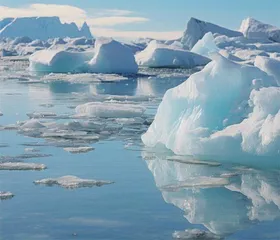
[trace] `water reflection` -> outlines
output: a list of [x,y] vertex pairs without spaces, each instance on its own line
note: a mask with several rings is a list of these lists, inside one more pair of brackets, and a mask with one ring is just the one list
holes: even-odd
[[[238,232],[263,221],[272,221],[280,218],[280,173],[278,170],[270,171],[263,171],[254,169],[237,167],[232,166],[228,167],[222,166],[216,167],[204,165],[190,164],[167,160],[166,154],[155,153],[144,151],[142,155],[154,177],[157,186],[161,191],[165,202],[170,203],[181,209],[184,213],[185,218],[192,224],[201,224],[213,233],[222,236],[228,236]],[[217,187],[217,182],[222,180],[229,181],[223,186]],[[194,188],[189,186],[196,183]],[[203,183],[203,181],[207,183],[207,187]]]
[[64,93],[81,92],[88,92],[89,90],[89,85],[87,84],[74,83],[63,81],[55,81],[49,83],[49,90],[53,93],[55,94],[60,93]]

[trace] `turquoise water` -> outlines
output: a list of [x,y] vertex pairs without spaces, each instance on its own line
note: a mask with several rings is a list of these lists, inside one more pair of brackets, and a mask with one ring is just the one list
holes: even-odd
[[[62,144],[72,144],[76,141],[49,140],[41,137],[31,137],[17,129],[0,131],[0,144],[7,145],[0,148],[1,157],[0,162],[9,157],[26,162],[46,164],[47,169],[42,171],[0,171],[0,191],[11,191],[15,197],[0,201],[0,239],[6,240],[21,239],[56,239],[60,240],[77,239],[172,239],[173,232],[191,229],[199,229],[214,233],[221,238],[230,239],[280,239],[280,173],[278,168],[263,170],[250,166],[224,164],[211,166],[204,163],[196,164],[188,164],[169,158],[173,154],[164,148],[148,149],[141,144],[140,136],[147,128],[165,91],[179,84],[188,77],[189,71],[177,70],[174,75],[171,70],[142,71],[144,75],[117,82],[112,81],[84,83],[83,76],[75,76],[75,83],[56,80],[51,82],[29,82],[25,79],[37,79],[24,71],[24,65],[14,68],[10,63],[10,69],[3,71],[0,86],[0,111],[4,114],[0,118],[0,125],[5,126],[28,120],[27,113],[46,112],[56,113],[57,117],[39,118],[43,122],[64,123],[83,120],[74,118],[75,106],[91,101],[104,102],[105,98],[119,103],[145,107],[144,119],[147,124],[142,122],[115,130],[117,124],[109,119],[94,119],[94,121],[104,124],[109,133],[103,134],[99,141],[89,142],[79,142],[80,145],[95,147],[92,152],[72,154],[63,150]],[[114,183],[100,187],[70,189],[54,186],[35,185],[33,181],[50,177],[54,178],[67,175],[74,175],[84,179],[94,179],[114,181]],[[26,153],[26,148],[33,148],[39,151],[30,153],[35,155],[31,158],[21,158],[20,155]],[[198,238],[193,237],[187,239],[212,239],[205,236]],[[43,157],[34,154],[48,154],[52,156]],[[196,187],[189,187],[190,183],[196,184]],[[129,96],[126,100],[120,96]]]

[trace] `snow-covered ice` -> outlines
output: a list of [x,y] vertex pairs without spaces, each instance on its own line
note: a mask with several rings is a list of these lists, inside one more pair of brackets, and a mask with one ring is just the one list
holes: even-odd
[[107,118],[126,118],[141,117],[144,113],[146,108],[136,105],[129,104],[113,103],[112,103],[90,102],[89,103],[83,104],[76,107],[76,113],[80,116],[96,117]]
[[91,187],[97,186],[98,187],[105,185],[115,183],[111,181],[98,180],[88,179],[82,179],[78,177],[69,175],[70,176],[65,176],[57,178],[50,178],[39,180],[34,181],[35,184],[41,184],[49,186],[57,185],[62,187],[72,189],[76,188]]
[[157,68],[169,67],[174,68],[193,68],[197,66],[202,66],[207,64],[210,60],[207,58],[192,52],[179,48],[175,46],[169,46],[158,42],[154,40],[154,41],[150,42],[146,49],[141,52],[137,53],[136,58],[137,63],[141,66]]
[[36,170],[38,171],[43,170],[47,168],[46,165],[37,163],[33,163],[15,162],[0,162],[0,170]]
[[277,82],[280,87],[280,59],[277,59],[260,56],[257,56],[255,59],[254,65],[260,69],[265,72],[269,75],[273,76]]

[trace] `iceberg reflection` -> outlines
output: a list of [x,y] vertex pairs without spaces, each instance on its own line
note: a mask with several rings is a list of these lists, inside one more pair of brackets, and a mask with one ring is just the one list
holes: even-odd
[[227,236],[238,232],[262,221],[271,221],[280,218],[280,172],[275,170],[271,171],[263,171],[244,167],[228,166],[230,167],[199,164],[197,160],[192,163],[189,159],[185,164],[181,161],[170,161],[170,159],[176,159],[159,153],[149,152],[147,150],[142,152],[142,156],[153,175],[157,186],[161,191],[165,202],[170,203],[181,209],[184,213],[185,218],[192,224],[201,224],[214,234],[221,236]]

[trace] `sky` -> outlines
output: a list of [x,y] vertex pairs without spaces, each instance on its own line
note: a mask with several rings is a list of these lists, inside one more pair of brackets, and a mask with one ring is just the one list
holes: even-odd
[[236,30],[240,27],[241,21],[247,17],[252,17],[264,22],[280,27],[280,19],[279,14],[280,4],[280,0],[177,0],[43,0],[0,0],[0,18],[9,17],[36,16],[52,16],[57,15],[65,22],[75,22],[80,25],[85,21],[88,23],[94,36],[102,36],[118,38],[130,38],[149,37],[159,39],[174,39],[179,38],[182,34],[190,17],[194,17]]

